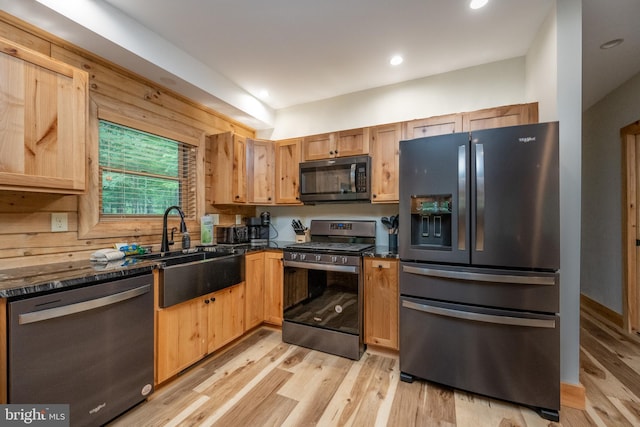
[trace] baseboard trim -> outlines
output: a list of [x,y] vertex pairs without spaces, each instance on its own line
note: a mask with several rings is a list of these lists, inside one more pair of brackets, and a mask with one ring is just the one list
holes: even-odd
[[572,408],[581,410],[585,410],[586,406],[586,400],[585,389],[582,384],[573,384],[561,382],[561,406],[564,406]]
[[607,307],[594,300],[583,294],[580,294],[580,300],[581,306],[585,308],[599,317],[623,329],[623,316]]

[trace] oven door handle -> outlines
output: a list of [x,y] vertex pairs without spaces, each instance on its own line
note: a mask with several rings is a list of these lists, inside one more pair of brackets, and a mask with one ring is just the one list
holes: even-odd
[[546,328],[554,329],[557,326],[555,320],[549,319],[540,319],[493,315],[456,310],[411,302],[412,301],[403,300],[401,305],[405,308],[437,315],[464,320],[504,325],[529,327]]
[[358,266],[349,266],[328,264],[314,263],[302,262],[285,260],[283,264],[285,268],[286,267],[292,267],[304,269],[317,270],[349,273],[356,274],[358,273]]
[[18,315],[18,321],[20,325],[29,324],[61,317],[115,304],[145,294],[151,290],[151,285],[147,284],[140,287],[114,294],[109,295],[95,299],[54,308],[25,313]]
[[527,276],[492,274],[464,272],[415,267],[405,265],[402,272],[425,276],[441,278],[458,280],[484,282],[517,284],[540,285],[556,285],[556,278],[553,276],[535,276],[537,275]]

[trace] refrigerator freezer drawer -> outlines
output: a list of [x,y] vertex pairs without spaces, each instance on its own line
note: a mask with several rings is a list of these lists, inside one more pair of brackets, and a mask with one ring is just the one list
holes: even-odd
[[468,304],[547,313],[555,313],[559,311],[559,273],[534,273],[509,270],[489,269],[484,269],[469,267],[458,267],[421,263],[402,262],[400,274],[400,293],[403,295]]
[[406,297],[402,297],[400,304],[400,369],[402,373],[480,394],[552,411],[559,411],[560,399],[559,354],[559,317],[555,315],[543,315],[499,310]]

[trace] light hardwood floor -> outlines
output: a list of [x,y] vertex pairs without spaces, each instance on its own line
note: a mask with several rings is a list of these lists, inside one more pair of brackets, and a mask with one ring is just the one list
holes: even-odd
[[581,362],[580,379],[586,389],[587,407],[585,411],[562,407],[560,423],[546,421],[527,408],[419,381],[409,384],[399,381],[398,360],[396,355],[367,351],[358,362],[283,343],[279,330],[263,327],[220,353],[210,357],[154,393],[150,399],[114,421],[111,426],[434,426],[565,426],[640,426],[640,339],[619,333],[615,328],[600,322],[590,314],[583,311],[581,319]]

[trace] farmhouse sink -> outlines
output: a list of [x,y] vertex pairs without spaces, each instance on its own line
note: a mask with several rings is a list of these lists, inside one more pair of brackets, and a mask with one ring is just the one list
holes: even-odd
[[243,282],[245,278],[244,255],[240,253],[218,252],[203,252],[186,253],[178,252],[157,253],[135,256],[139,259],[161,261],[161,271],[159,275],[159,306],[164,308],[169,307],[218,290]]
[[176,265],[218,258],[230,255],[230,252],[192,252],[172,251],[174,252],[154,253],[140,255],[136,255],[135,258],[143,260],[152,260],[162,262],[165,267]]

